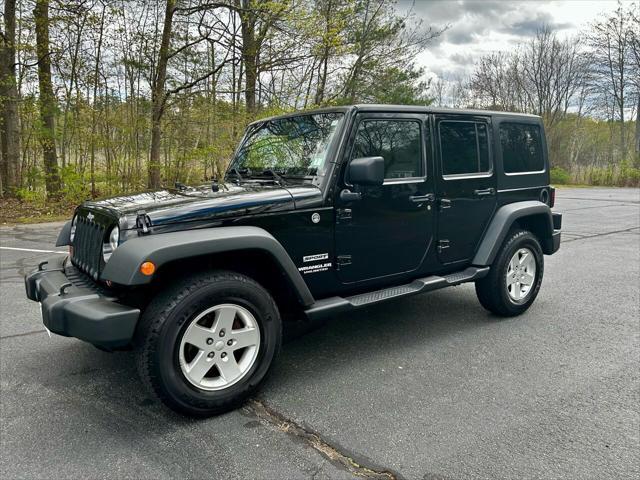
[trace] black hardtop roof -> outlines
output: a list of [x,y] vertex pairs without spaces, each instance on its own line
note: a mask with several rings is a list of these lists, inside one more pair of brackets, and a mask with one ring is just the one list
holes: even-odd
[[404,113],[420,113],[443,114],[460,114],[486,116],[493,116],[508,117],[525,119],[541,119],[540,116],[529,114],[501,111],[470,109],[456,109],[452,108],[412,105],[361,104],[343,106],[297,111],[285,114],[269,117],[252,122],[253,124],[261,123],[267,121],[301,115],[336,112],[347,112],[355,110],[363,112]]

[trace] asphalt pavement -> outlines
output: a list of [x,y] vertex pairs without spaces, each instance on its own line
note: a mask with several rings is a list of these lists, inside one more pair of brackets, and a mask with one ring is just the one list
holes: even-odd
[[261,394],[242,409],[203,421],[178,416],[148,396],[137,379],[131,352],[108,354],[78,340],[48,335],[42,326],[38,305],[25,299],[22,275],[52,254],[38,250],[63,250],[53,247],[61,223],[0,228],[0,477],[5,478],[148,478],[315,479],[364,477],[422,479],[503,478],[640,478],[640,189],[575,188],[558,190],[556,210],[563,213],[563,242],[559,253],[546,259],[543,287],[535,304],[521,317],[504,320],[492,316],[479,307],[472,284],[403,299],[347,315],[334,316],[325,326],[287,342]]

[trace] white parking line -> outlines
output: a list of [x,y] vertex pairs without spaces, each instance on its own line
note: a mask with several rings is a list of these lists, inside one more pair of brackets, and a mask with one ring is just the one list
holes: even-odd
[[26,248],[8,247],[0,247],[0,250],[22,251],[28,252],[45,253],[49,253],[66,254],[69,252],[57,250],[50,250],[30,249]]

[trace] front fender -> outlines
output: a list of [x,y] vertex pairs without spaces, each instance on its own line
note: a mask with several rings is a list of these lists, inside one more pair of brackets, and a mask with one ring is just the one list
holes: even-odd
[[60,232],[56,241],[55,246],[66,246],[71,244],[70,237],[72,221],[67,221],[64,225]]
[[149,284],[153,277],[144,275],[140,271],[140,265],[147,260],[153,262],[157,269],[171,261],[218,253],[245,250],[258,250],[268,253],[277,263],[287,276],[301,303],[306,306],[314,303],[313,297],[295,265],[284,248],[273,236],[263,229],[249,226],[231,226],[192,230],[143,236],[131,239],[120,245],[113,253],[103,270],[101,278],[118,284],[131,286]]
[[527,217],[535,217],[540,219],[541,232],[538,233],[543,237],[543,250],[547,240],[552,241],[554,233],[554,226],[552,213],[550,207],[546,204],[539,201],[523,201],[505,205],[499,208],[493,218],[485,232],[483,239],[474,257],[472,264],[479,266],[486,266],[491,265],[502,245],[504,240],[512,226],[517,220]]

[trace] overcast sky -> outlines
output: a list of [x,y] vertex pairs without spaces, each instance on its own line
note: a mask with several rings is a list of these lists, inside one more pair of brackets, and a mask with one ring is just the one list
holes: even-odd
[[616,9],[618,3],[613,0],[567,0],[561,1],[541,0],[518,1],[514,0],[398,0],[397,9],[405,13],[411,7],[415,15],[426,23],[435,27],[448,25],[451,27],[431,44],[429,48],[416,59],[417,64],[425,68],[428,76],[435,76],[449,80],[467,76],[471,73],[475,59],[480,55],[497,50],[508,51],[514,49],[516,45],[533,36],[538,28],[546,24],[558,32],[562,36],[574,35],[604,12],[609,12]]

